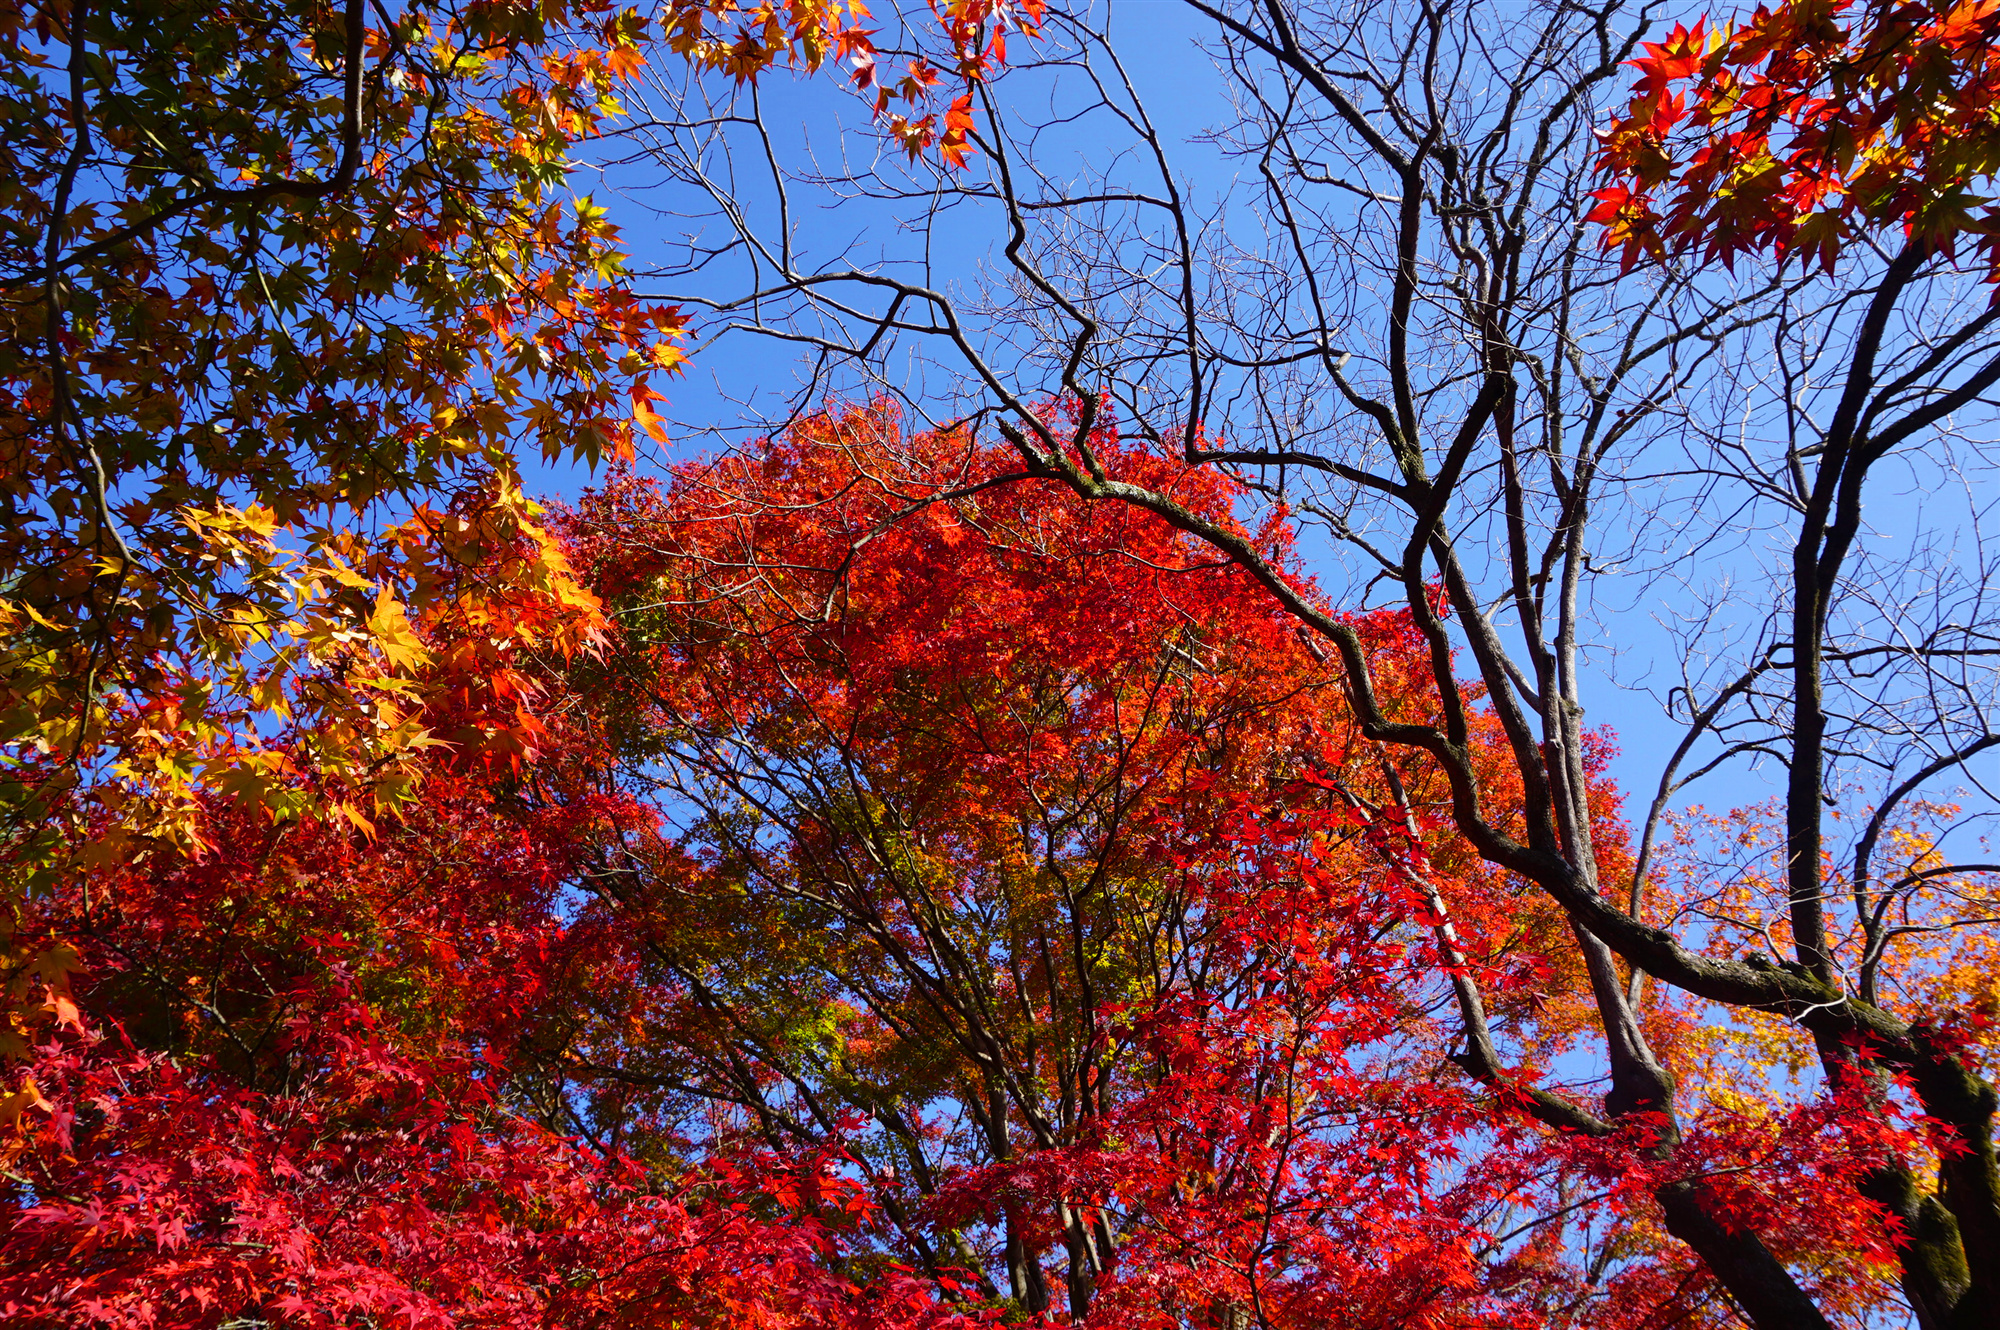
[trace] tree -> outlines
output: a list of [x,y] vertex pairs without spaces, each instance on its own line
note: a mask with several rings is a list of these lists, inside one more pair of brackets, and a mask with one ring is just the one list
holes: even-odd
[[[568,190],[575,149],[620,115],[619,90],[655,56],[741,85],[776,67],[851,61],[862,88],[875,91],[873,46],[854,9],[674,5],[656,16],[606,3],[379,4],[326,0],[247,5],[61,0],[0,5],[0,178],[0,447],[6,459],[0,534],[0,792],[8,885],[0,905],[134,854],[199,850],[213,792],[263,805],[272,816],[343,817],[364,830],[408,804],[436,736],[415,719],[425,685],[473,687],[517,653],[586,650],[604,628],[520,488],[517,447],[592,463],[628,452],[634,429],[659,433],[657,385],[682,363],[680,312],[635,296],[605,210]],[[947,17],[935,33],[959,76],[943,86],[923,59],[879,89],[906,104],[887,124],[912,151],[956,152],[957,137],[923,108],[984,67],[967,40],[986,12],[976,5]],[[63,952],[5,951],[8,1047],[39,997],[63,987]],[[487,641],[461,634],[457,675],[428,674],[421,620],[431,614],[483,621]],[[533,747],[532,698],[516,693],[498,730],[453,736],[520,755]]]
[[[1255,784],[1301,742],[1302,715],[1278,724],[1273,699],[1315,693],[1309,662],[1239,576],[1196,561],[1168,526],[1142,517],[1037,507],[994,451],[974,452],[953,432],[904,437],[893,412],[880,406],[807,422],[754,456],[685,468],[667,492],[628,478],[585,503],[566,525],[592,587],[614,607],[622,633],[610,689],[588,676],[578,691],[629,700],[607,716],[631,783],[686,829],[678,839],[606,864],[607,907],[645,925],[661,1007],[643,1030],[593,1032],[577,1076],[705,1098],[729,1111],[726,1127],[788,1150],[840,1141],[856,1154],[911,1251],[932,1274],[960,1264],[994,1297],[986,1269],[999,1265],[1008,1294],[1031,1313],[1052,1303],[1041,1263],[1052,1236],[1068,1249],[1069,1309],[1080,1317],[1116,1244],[1107,1222],[1070,1197],[1045,1201],[1003,1181],[972,1206],[997,1206],[997,1252],[935,1215],[970,1170],[1033,1169],[1036,1155],[1097,1138],[1130,1089],[1132,1036],[1111,1033],[1115,1009],[1149,1007],[1204,962],[1203,924],[1160,839],[1196,835],[1207,813],[1197,783]],[[1228,490],[1187,493],[1210,513],[1227,514]]]
[[36,1048],[3,1141],[9,1207],[0,1231],[0,1305],[11,1324],[42,1326],[390,1325],[581,1326],[628,1318],[775,1326],[954,1325],[925,1288],[888,1270],[856,1281],[838,1259],[870,1222],[867,1202],[826,1158],[707,1158],[671,1172],[561,1137],[521,1108],[519,1049],[602,976],[589,963],[606,940],[563,921],[558,899],[601,824],[634,815],[614,802],[579,800],[541,817],[499,799],[478,769],[433,771],[407,819],[371,842],[339,822],[273,824],[255,809],[216,809],[214,849],[198,863],[157,858],[56,896],[35,919],[83,951],[83,1010]]
[[[844,383],[906,393],[914,409],[1009,442],[1024,480],[1155,514],[1245,569],[1338,663],[1361,734],[1393,751],[1425,753],[1450,786],[1450,823],[1483,860],[1561,912],[1592,993],[1602,1102],[1528,1076],[1475,975],[1456,976],[1462,1070],[1559,1142],[1649,1140],[1625,1161],[1661,1222],[1751,1325],[1820,1326],[1899,1300],[1923,1327],[1985,1325],[2000,1315],[2000,1188],[1992,1133],[1991,866],[1950,846],[1977,834],[1980,812],[1949,813],[1941,794],[1992,746],[1981,429],[2000,363],[1985,280],[1994,14],[1984,5],[1776,4],[1734,28],[1677,29],[1646,46],[1657,5],[1238,6],[1191,0],[1234,100],[1221,136],[1241,185],[1209,206],[1172,163],[1104,18],[1055,12],[1038,60],[979,90],[970,166],[912,181],[885,165],[843,178],[828,199],[858,209],[934,197],[923,253],[869,267],[763,228],[755,209],[724,199],[709,281],[740,253],[756,256],[756,302],[720,300],[735,329],[803,342],[817,357],[804,402]],[[1606,869],[1582,717],[1619,695],[1600,675],[1623,608],[1654,600],[1679,636],[1661,764],[1629,863]],[[1323,599],[1237,525],[1187,503],[1132,460],[1165,454],[1232,479],[1324,540]],[[1822,1146],[1862,1172],[1787,1201],[1779,1152],[1724,1175],[1684,1167],[1732,1114],[1746,1129],[1778,1112],[1825,1115]],[[1411,720],[1387,706],[1359,629],[1332,608],[1399,607],[1423,639],[1441,715]],[[1858,1187],[1861,1247],[1894,1255],[1896,1286],[1829,1287],[1809,1241],[1819,1197]],[[1756,836],[1752,809],[1720,824],[1741,833],[1734,855],[1677,804],[1701,776],[1781,770],[1779,838]],[[717,182],[727,136],[675,134],[663,92],[650,145],[665,179]],[[992,283],[963,296],[937,270],[971,216],[996,220]],[[1465,668],[1503,736],[1499,772],[1482,762]],[[958,376],[956,396],[887,372],[912,354]],[[789,217],[806,205],[811,180],[774,162],[769,187]],[[1877,527],[1862,504],[1892,484],[1922,498]],[[1753,1033],[1701,1041],[1670,1036],[1705,1021]]]
[[[1364,738],[1329,675],[1253,581],[1152,514],[1082,502],[1052,477],[1022,477],[1014,451],[953,430],[906,435],[881,405],[808,420],[752,451],[679,467],[668,487],[621,477],[564,521],[576,564],[621,628],[620,643],[573,681],[617,753],[618,784],[676,834],[627,836],[592,878],[603,928],[637,950],[559,1050],[549,1105],[590,1094],[589,1133],[629,1143],[695,1121],[722,1152],[747,1139],[783,1153],[843,1148],[891,1221],[890,1248],[931,1276],[1090,1324],[1514,1325],[1562,1308],[1600,1324],[1707,1323],[1715,1309],[1646,1228],[1650,1190],[1756,1167],[1761,1185],[1811,1190],[1818,1223],[1783,1222],[1779,1250],[1826,1264],[1820,1288],[1843,1302],[1879,1246],[1823,1228],[1866,1209],[1854,1182],[1883,1141],[1838,1138],[1820,1111],[1702,1114],[1670,1163],[1650,1129],[1548,1140],[1518,1129],[1517,1104],[1559,1108],[1557,1066],[1589,1019],[1588,980],[1557,908],[1481,862],[1448,827],[1449,787],[1437,763]],[[1389,711],[1405,724],[1435,723],[1443,708],[1410,613],[1347,617]],[[1098,432],[1099,455],[1290,566],[1288,526],[1241,532],[1229,512],[1240,492],[1211,473]],[[1505,1026],[1516,1056],[1499,1099],[1436,1071],[1451,1061],[1500,1079],[1493,1035],[1466,1048],[1454,1002]],[[1597,739],[1585,760],[1604,871],[1630,871]],[[1508,799],[1504,732],[1465,692],[1472,756],[1497,802]],[[1608,1230],[1592,1260],[1567,1259],[1550,1218],[1585,1208]],[[1770,1209],[1753,1187],[1736,1189],[1731,1204]]]
[[[623,646],[609,658],[624,707],[608,718],[638,790],[653,790],[685,834],[605,868],[617,907],[652,922],[650,969],[664,986],[666,1036],[597,1034],[580,1073],[711,1098],[737,1116],[727,1127],[790,1149],[848,1141],[918,1259],[933,1273],[961,1263],[996,1297],[985,1270],[998,1259],[1009,1295],[1033,1313],[1051,1306],[1041,1260],[1052,1233],[1068,1250],[1071,1309],[1081,1315],[1112,1248],[1111,1232],[1076,1204],[1003,1194],[994,1253],[931,1214],[967,1168],[1000,1169],[1097,1134],[1124,1093],[1130,1040],[1107,1033],[1111,1007],[1153,1004],[1195,958],[1201,929],[1156,847],[1161,824],[1200,825],[1194,771],[1236,785],[1279,763],[1297,737],[1271,731],[1269,698],[1313,690],[1284,626],[1246,600],[1241,578],[1195,564],[1165,524],[1071,511],[1028,515],[999,455],[969,451],[954,433],[903,437],[893,412],[880,407],[807,422],[757,456],[686,468],[666,493],[629,479],[585,503],[568,524],[593,587],[617,607]],[[1226,494],[1189,494],[1210,512],[1226,513]],[[1117,607],[1099,617],[1075,614],[1080,599]]]
[[[10,1322],[219,1323],[238,1317],[549,1323],[620,1313],[889,1322],[926,1301],[885,1276],[859,1302],[828,1272],[846,1188],[800,1160],[787,1187],[820,1209],[799,1215],[746,1175],[659,1177],[569,1146],[514,1110],[477,1054],[492,1027],[353,988],[353,939],[313,929],[340,915],[363,937],[397,919],[366,881],[438,822],[424,780],[474,803],[440,748],[517,775],[561,737],[539,711],[538,661],[591,649],[605,625],[519,486],[518,446],[594,462],[626,451],[681,357],[679,312],[633,295],[605,212],[566,190],[575,148],[621,112],[616,93],[653,54],[740,84],[780,67],[850,61],[904,147],[953,153],[960,137],[925,109],[991,58],[964,46],[986,11],[962,6],[936,30],[954,79],[943,86],[922,58],[878,89],[860,8],[679,6],[654,17],[601,4],[297,4],[1,4],[0,484],[0,786],[7,884],[0,891],[0,1129],[9,1163],[3,1303]],[[487,914],[544,941],[553,925],[489,874]],[[320,854],[332,878],[275,879],[239,855],[253,843],[269,855]],[[379,966],[442,983],[390,938]]]
[[[479,539],[475,509],[508,526],[530,520],[510,458],[515,418],[552,420],[556,401],[582,421],[575,437],[544,428],[545,447],[596,453],[621,447],[624,392],[677,360],[672,311],[631,302],[616,285],[618,254],[601,213],[558,206],[564,150],[612,108],[618,58],[636,34],[609,11],[551,28],[520,9],[491,5],[461,18],[415,5],[373,30],[365,5],[224,6],[10,6],[6,14],[8,247],[8,738],[15,867],[32,887],[66,861],[33,853],[71,792],[116,777],[139,806],[99,832],[101,854],[124,854],[120,833],[191,844],[201,833],[184,819],[205,787],[280,800],[288,783],[264,737],[272,723],[298,722],[284,757],[309,772],[354,773],[406,758],[421,736],[405,723],[414,643],[403,602],[428,565]],[[480,467],[499,475],[488,502],[437,512],[454,488],[478,491]],[[562,591],[561,567],[533,559],[515,571],[525,585]],[[349,810],[366,820],[374,792],[393,807],[399,783],[386,778]],[[402,523],[373,533],[349,520],[367,512]]]

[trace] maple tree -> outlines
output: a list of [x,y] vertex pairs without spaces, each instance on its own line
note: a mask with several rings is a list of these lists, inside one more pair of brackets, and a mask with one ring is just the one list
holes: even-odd
[[[482,518],[534,532],[510,459],[514,421],[541,422],[544,447],[595,454],[621,447],[627,395],[676,362],[674,313],[633,302],[618,285],[616,243],[600,212],[556,198],[566,146],[614,109],[615,66],[564,37],[597,36],[614,53],[630,46],[630,24],[608,9],[552,31],[529,11],[490,5],[461,17],[415,5],[378,30],[364,5],[255,7],[10,5],[7,12],[8,391],[8,795],[18,838],[59,837],[68,793],[111,777],[130,810],[95,835],[104,856],[127,852],[120,835],[192,844],[200,789],[280,801],[305,788],[279,767],[360,777],[357,802],[335,797],[318,811],[362,817],[395,803],[420,731],[407,723],[411,672],[422,654],[405,609],[417,586],[479,539],[478,522],[442,511],[453,487],[479,488],[481,467],[495,475]],[[533,559],[510,570],[521,587],[563,595],[560,563]],[[66,863],[17,842],[11,861],[31,886]],[[280,749],[264,739],[290,721],[297,738]],[[554,429],[558,403],[578,428]]]
[[[710,1070],[718,1000],[684,958],[658,972],[663,944],[760,964],[766,945],[747,945],[742,875],[703,869],[656,834],[656,815],[601,782],[603,752],[572,716],[541,728],[539,757],[526,769],[473,745],[428,774],[405,816],[372,838],[329,818],[274,823],[248,803],[214,819],[211,849],[193,861],[159,856],[67,885],[30,917],[84,951],[83,1016],[68,1007],[14,1089],[7,1163],[16,1205],[0,1247],[0,1307],[34,1324],[216,1324],[247,1316],[308,1325],[361,1316],[397,1324],[585,1324],[602,1315],[658,1314],[779,1324],[950,1324],[959,1314],[936,1296],[958,1286],[902,1205],[924,1199],[881,1184],[880,1159],[846,1122],[772,1136],[714,1127],[695,1133],[630,1086]],[[925,552],[894,531],[861,576],[908,574],[872,620],[885,630],[866,668],[908,671],[911,611],[940,624],[968,610],[1001,610],[962,640],[976,663],[1009,652],[1047,702],[1036,659],[1053,648],[1071,673],[1110,671],[1109,704],[1034,726],[1026,770],[962,731],[927,749],[902,726],[871,749],[946,801],[919,809],[926,839],[956,840],[979,823],[934,765],[984,759],[993,811],[1019,812],[1054,749],[1058,767],[1129,742],[1137,798],[1115,796],[1112,823],[1183,816],[1190,756],[1258,708],[1187,621],[1214,620],[1217,596],[1264,639],[1263,665],[1287,653],[1282,626],[1214,567],[1186,567],[1173,595],[1152,586],[1177,543],[1164,524],[1124,521],[1023,547],[954,533],[956,513]],[[601,591],[659,595],[662,530],[706,530],[719,517],[696,483],[650,521],[606,520],[648,491],[631,481],[569,525]],[[812,625],[734,621],[711,611],[694,622],[743,686],[828,660]],[[1013,629],[1104,579],[1109,564],[1140,617],[1036,644]],[[866,1034],[838,1015],[793,1006],[796,957],[728,1008],[734,1024],[825,1023],[858,1054]],[[786,521],[745,552],[783,577],[802,558],[835,550],[882,497],[870,494],[817,532]],[[850,1253],[879,1206],[928,1268],[925,1284],[887,1266],[857,1280]],[[1009,1019],[996,1035],[1017,1047],[1099,1017],[1088,995],[1044,990],[1053,1032]],[[1008,1247],[1031,1306],[1046,1232],[1015,1200]],[[485,691],[432,691],[426,723],[442,734],[480,723]],[[971,538],[997,562],[967,566],[958,599],[933,595],[936,556]],[[673,874],[669,895],[633,898],[625,865],[636,850]],[[1114,827],[1095,836],[1100,872],[1146,871]],[[933,1058],[913,1041],[870,1060],[865,1073],[897,1077]],[[425,642],[439,662],[484,625],[431,620]],[[849,467],[883,448],[883,420],[858,414],[836,428],[868,440],[846,455]],[[821,984],[857,982],[868,968],[854,953],[820,960]],[[1009,1182],[957,1177],[955,1203],[977,1208]],[[1051,1060],[1113,1061],[1073,1027]],[[812,430],[796,441],[820,461],[797,485],[839,488]],[[796,1111],[753,1076],[709,1087]],[[752,518],[793,496],[760,488],[730,496]],[[697,582],[717,577],[719,562],[695,547],[677,571]],[[1074,1111],[1023,1099],[1067,1121],[1041,1148],[1075,1143]],[[712,705],[723,700],[698,673],[673,687]],[[962,713],[973,724],[1006,716],[1005,694]],[[765,651],[777,633],[803,626],[806,651]],[[977,1253],[946,1250],[972,1283],[984,1280]],[[829,1159],[863,1166],[866,1190],[828,1170]],[[1249,743],[1244,774],[1261,777],[1271,749]],[[588,668],[647,670],[651,650]],[[1198,668],[1161,675],[1163,644]],[[780,1066],[795,1050],[753,1045],[749,1055]],[[1038,1083],[1049,1072],[1032,1053],[1016,1073]],[[719,892],[734,920],[691,906]],[[576,698],[601,697],[602,673],[582,678]],[[592,892],[598,909],[564,908],[575,891]],[[1045,899],[1017,927],[1061,914]],[[585,1127],[585,1143],[564,1143],[550,1129]],[[566,1085],[589,1088],[585,1119]],[[987,676],[958,660],[960,686]],[[990,882],[956,894],[967,911]],[[817,1085],[857,1105],[870,1096]]]
[[[687,468],[668,492],[628,479],[586,503],[572,519],[582,567],[625,629],[612,694],[633,702],[606,722],[630,744],[638,788],[657,785],[683,836],[606,868],[618,910],[649,925],[663,995],[642,1030],[592,1033],[585,1063],[621,1084],[709,1097],[739,1119],[729,1127],[792,1149],[842,1139],[861,1162],[913,1253],[934,1273],[962,1263],[987,1298],[1005,1292],[1032,1313],[1052,1305],[1042,1260],[1052,1242],[1067,1250],[1069,1310],[1081,1317],[1116,1250],[1110,1221],[1076,1196],[1047,1205],[1002,1179],[1049,1151],[1102,1138],[1125,1090],[1130,1037],[1112,1034],[1110,1008],[1153,1002],[1193,960],[1188,896],[1165,871],[1155,824],[1199,825],[1195,770],[1229,783],[1253,778],[1291,744],[1270,700],[1318,687],[1295,673],[1309,662],[1231,574],[1193,564],[1169,527],[1116,514],[1036,514],[993,452],[973,453],[952,433],[902,438],[893,413],[880,407],[805,423],[760,455]],[[932,1213],[958,1195],[973,1229],[997,1223],[997,1253]],[[1197,500],[1225,512],[1226,492]]]
[[[585,650],[604,627],[519,487],[518,447],[592,463],[629,453],[634,429],[661,432],[651,405],[682,361],[680,311],[633,295],[618,234],[601,207],[567,189],[576,149],[623,113],[618,94],[653,56],[735,83],[843,60],[904,145],[963,158],[962,106],[939,117],[924,108],[1000,60],[1007,23],[1032,25],[1033,11],[960,4],[939,20],[949,85],[923,55],[880,84],[862,7],[673,4],[655,15],[609,3],[431,5],[298,0],[251,5],[19,2],[0,8],[3,105],[0,403],[7,510],[0,542],[6,901],[135,853],[199,849],[211,792],[260,804],[276,816],[341,817],[366,831],[411,800],[434,736],[415,718],[433,674],[420,624],[427,615],[482,622],[486,635],[459,636],[457,667],[481,656],[480,680],[513,653]],[[61,952],[6,951],[10,1008],[62,987]],[[514,720],[457,736],[520,754],[534,745],[533,697],[514,692]]]
[[83,950],[82,1007],[32,1052],[3,1148],[10,1207],[0,1238],[0,1311],[11,1324],[97,1326],[271,1324],[578,1326],[624,1319],[786,1326],[953,1324],[929,1291],[889,1270],[859,1286],[837,1260],[869,1217],[868,1203],[825,1157],[707,1159],[668,1173],[560,1136],[522,1105],[517,1050],[594,977],[585,962],[605,939],[563,921],[558,898],[596,824],[632,816],[615,801],[583,798],[544,816],[509,809],[482,776],[441,769],[398,831],[370,841],[342,823],[306,820],[276,826],[252,809],[217,815],[213,850],[198,862],[156,860],[56,895],[33,919]]

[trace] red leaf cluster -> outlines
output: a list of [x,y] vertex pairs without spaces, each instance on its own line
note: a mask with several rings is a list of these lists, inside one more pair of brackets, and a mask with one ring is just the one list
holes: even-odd
[[1833,267],[1840,254],[1864,235],[1896,227],[1917,244],[1951,254],[1959,236],[1974,236],[1989,270],[2000,254],[1993,244],[1995,215],[1981,192],[1995,170],[1996,131],[1992,108],[2000,86],[2000,7],[1991,0],[1908,0],[1896,4],[1854,0],[1793,0],[1760,7],[1741,24],[1678,26],[1631,64],[1638,71],[1633,100],[1602,135],[1601,167],[1612,183],[1596,192],[1590,220],[1602,227],[1604,245],[1621,251],[1627,270],[1640,258],[1688,250],[1728,264],[1747,252]]

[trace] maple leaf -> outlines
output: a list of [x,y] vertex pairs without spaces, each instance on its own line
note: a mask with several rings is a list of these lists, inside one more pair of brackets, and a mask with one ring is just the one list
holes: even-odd
[[972,98],[970,93],[956,97],[947,109],[944,122],[945,128],[938,141],[941,156],[948,166],[957,169],[965,168],[971,150],[970,139],[973,128],[971,109]]
[[366,619],[371,644],[385,656],[393,669],[412,670],[430,657],[415,633],[403,607],[386,586],[379,590],[373,607]]
[[656,442],[667,444],[670,440],[661,417],[651,407],[650,402],[664,400],[662,396],[641,383],[634,386],[631,392],[633,417]]
[[609,47],[605,52],[605,64],[611,75],[622,80],[629,80],[636,77],[647,63],[644,55],[637,46],[620,44]]

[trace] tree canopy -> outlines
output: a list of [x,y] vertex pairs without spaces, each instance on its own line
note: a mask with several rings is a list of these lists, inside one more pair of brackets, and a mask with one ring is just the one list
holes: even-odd
[[[45,1327],[1095,1326],[1107,1330],[1984,1327],[2000,1319],[2000,870],[1978,846],[1995,813],[1989,454],[2000,360],[1993,146],[2000,3],[1788,0],[1731,19],[1635,3],[1185,4],[1216,81],[1202,138],[1163,130],[1148,53],[1107,11],[973,0],[872,14],[860,4],[69,3],[0,3],[0,458],[0,845],[0,1320]],[[679,447],[671,381],[764,342],[803,353],[792,397],[730,447]],[[565,495],[530,495],[534,457],[590,475]],[[822,152],[778,123],[801,103],[842,149]]]

